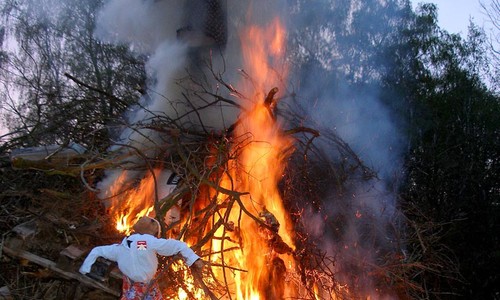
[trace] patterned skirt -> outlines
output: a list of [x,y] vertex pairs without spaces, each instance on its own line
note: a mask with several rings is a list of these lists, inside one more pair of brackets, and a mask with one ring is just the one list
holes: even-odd
[[157,283],[155,282],[151,284],[150,283],[134,282],[127,277],[128,276],[123,276],[122,295],[120,300],[162,300],[163,298],[161,292]]

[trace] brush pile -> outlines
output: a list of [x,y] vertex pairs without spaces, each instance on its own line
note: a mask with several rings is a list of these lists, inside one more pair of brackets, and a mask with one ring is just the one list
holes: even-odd
[[[410,236],[404,241],[400,231],[403,223],[400,215],[383,224],[378,224],[370,211],[356,210],[356,217],[351,215],[353,203],[347,197],[358,183],[377,182],[376,176],[338,136],[329,130],[319,130],[301,126],[303,118],[300,109],[289,106],[277,107],[285,98],[293,102],[293,94],[277,99],[278,89],[271,89],[261,99],[275,123],[279,118],[287,128],[279,129],[282,135],[292,137],[293,143],[280,153],[287,161],[278,184],[278,189],[294,233],[293,246],[278,233],[282,225],[266,207],[249,207],[243,200],[250,192],[234,188],[241,179],[234,177],[235,161],[248,144],[257,143],[250,134],[236,134],[240,119],[223,131],[217,131],[201,126],[188,126],[182,121],[185,116],[196,117],[207,107],[227,105],[243,109],[233,101],[211,92],[199,85],[197,92],[186,91],[187,98],[195,95],[206,104],[190,108],[188,113],[175,119],[154,113],[149,120],[128,126],[131,132],[147,136],[143,144],[118,143],[108,153],[94,153],[90,151],[67,157],[50,155],[38,160],[14,159],[4,156],[0,172],[2,188],[0,194],[0,226],[2,234],[0,266],[0,298],[13,299],[118,299],[121,282],[120,274],[111,266],[102,282],[79,275],[77,271],[88,250],[94,246],[119,242],[124,234],[116,231],[116,220],[110,213],[109,203],[115,198],[137,188],[140,179],[161,169],[171,170],[181,178],[174,192],[162,197],[155,193],[153,199],[149,199],[155,217],[162,225],[162,236],[185,240],[205,260],[211,262],[211,267],[205,269],[202,283],[191,278],[185,267],[174,258],[164,258],[157,279],[167,299],[211,297],[234,299],[234,282],[226,277],[249,273],[228,259],[230,253],[246,249],[242,224],[232,221],[230,215],[237,215],[236,220],[252,219],[259,234],[252,236],[268,246],[267,266],[257,288],[264,299],[284,299],[285,290],[291,286],[302,299],[355,299],[367,294],[365,283],[369,280],[371,290],[382,296],[409,299],[424,292],[423,288],[412,281],[412,275],[431,267],[420,261],[420,256],[408,256],[404,248],[415,238],[422,246],[426,242],[422,236]],[[122,170],[134,175],[122,184],[120,190],[102,200],[98,185],[110,170]],[[355,222],[361,236],[355,244],[346,239],[347,226]],[[323,222],[321,232],[312,233],[309,217],[318,215]],[[219,84],[238,97],[244,96],[219,78]],[[368,258],[351,254],[371,249],[373,256]],[[167,217],[174,207],[180,216],[169,223]],[[291,272],[281,257],[287,257],[296,264]],[[218,241],[225,245],[216,251],[212,244]],[[325,240],[331,241],[335,248],[325,248]],[[354,252],[341,252],[352,247]],[[228,177],[231,184],[223,183]]]

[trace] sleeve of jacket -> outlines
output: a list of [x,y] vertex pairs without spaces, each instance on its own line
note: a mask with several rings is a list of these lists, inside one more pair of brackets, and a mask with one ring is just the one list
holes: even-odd
[[186,264],[190,266],[197,260],[200,258],[187,244],[181,241],[173,239],[155,239],[154,247],[158,254],[165,256],[172,256],[177,254],[181,254],[184,259]]
[[117,261],[117,259],[119,244],[114,244],[112,245],[100,246],[93,248],[84,261],[82,265],[78,271],[83,274],[89,273],[93,264],[94,264],[98,257],[102,257],[112,261]]

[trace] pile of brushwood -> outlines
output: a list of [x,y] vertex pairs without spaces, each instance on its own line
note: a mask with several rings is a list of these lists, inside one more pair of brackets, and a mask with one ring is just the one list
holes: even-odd
[[[0,296],[9,299],[116,299],[120,296],[120,274],[110,274],[105,281],[94,280],[78,274],[77,270],[86,254],[93,246],[119,242],[123,236],[116,231],[103,202],[98,196],[97,184],[105,175],[106,170],[124,168],[140,173],[148,173],[161,166],[182,175],[182,183],[174,194],[154,201],[154,211],[161,222],[168,210],[182,199],[183,224],[176,224],[175,238],[193,241],[192,248],[208,260],[211,254],[201,252],[212,239],[222,237],[214,235],[217,229],[231,230],[230,226],[221,222],[211,224],[212,230],[200,230],[223,210],[227,213],[236,202],[241,214],[247,214],[263,227],[273,229],[272,214],[265,217],[251,214],[241,203],[240,198],[246,191],[228,190],[219,185],[221,177],[237,153],[235,149],[243,145],[233,145],[232,133],[238,122],[224,131],[196,130],[184,127],[179,120],[153,114],[150,120],[130,126],[132,132],[148,131],[162,137],[162,143],[147,145],[155,150],[152,157],[146,149],[132,145],[121,145],[116,152],[97,153],[89,152],[60,159],[55,155],[36,160],[11,159],[8,155],[11,149],[5,148],[0,175],[0,230],[2,237],[0,248]],[[276,89],[272,89],[262,100],[269,104],[270,113],[286,121],[283,134],[293,136],[295,142],[279,187],[285,208],[289,213],[296,233],[294,254],[297,264],[297,275],[291,278],[301,286],[303,299],[314,299],[319,290],[323,298],[356,298],[356,286],[346,290],[346,284],[361,284],[360,273],[370,277],[374,290],[401,299],[412,299],[426,294],[425,288],[417,280],[423,272],[436,272],[449,263],[442,257],[430,260],[425,258],[426,247],[433,243],[431,235],[426,236],[426,227],[401,217],[394,224],[391,239],[399,246],[387,250],[379,245],[378,231],[370,229],[373,224],[367,224],[363,239],[366,244],[372,243],[376,259],[358,262],[356,257],[346,264],[340,253],[329,254],[321,245],[324,238],[341,244],[343,227],[347,222],[348,201],[345,196],[356,183],[377,180],[376,176],[337,135],[326,129],[296,126],[302,121],[300,109],[287,107],[276,110]],[[184,289],[187,295],[194,298],[184,280],[184,273],[172,268],[172,257],[163,261],[158,280],[167,298],[173,297],[179,289]],[[214,275],[206,268],[203,280],[207,298],[227,296],[232,288],[220,280],[209,280]],[[325,236],[309,234],[303,219],[304,210],[321,216],[325,223]],[[205,92],[207,106],[221,104],[236,105],[233,101]],[[224,194],[226,200],[223,205],[214,200],[213,191]],[[233,272],[246,272],[235,269],[226,261],[217,265]],[[172,229],[162,222],[162,235],[171,236]],[[335,201],[338,208],[334,214],[329,210]],[[192,108],[191,114],[200,114],[201,108]],[[201,198],[205,201],[201,209],[192,209],[198,206]],[[321,138],[322,148],[316,143]]]

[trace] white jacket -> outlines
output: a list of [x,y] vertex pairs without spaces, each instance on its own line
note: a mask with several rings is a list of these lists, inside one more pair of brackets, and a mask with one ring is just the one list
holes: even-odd
[[158,265],[157,253],[164,256],[172,256],[180,253],[185,260],[185,262],[189,267],[199,258],[187,244],[181,241],[173,239],[160,239],[148,234],[132,234],[131,236],[124,238],[121,244],[117,244],[95,247],[86,258],[79,270],[82,274],[89,273],[92,266],[99,256],[118,263],[118,267],[122,273],[135,282],[140,282],[147,283],[153,279],[156,273]]

